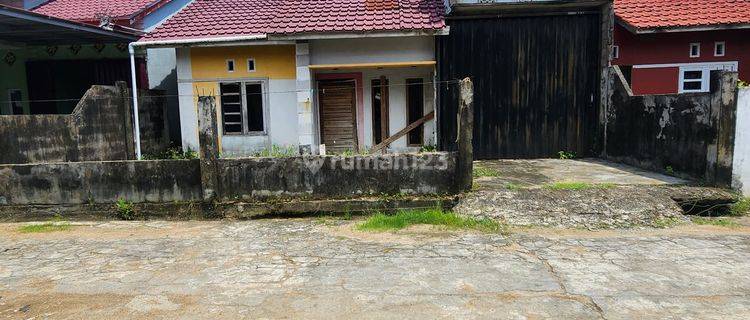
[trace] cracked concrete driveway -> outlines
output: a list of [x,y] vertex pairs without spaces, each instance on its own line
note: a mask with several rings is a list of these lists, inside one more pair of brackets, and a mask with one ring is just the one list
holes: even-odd
[[0,224],[0,318],[38,319],[191,318],[358,318],[490,318],[513,319],[543,318],[610,319],[653,318],[706,319],[750,319],[750,229],[685,226],[667,230],[613,231],[586,232],[573,230],[521,229],[508,236],[416,228],[395,234],[361,234],[351,229],[351,222],[337,221],[322,224],[314,218],[233,222],[122,222],[92,223],[61,232],[42,234],[21,234],[16,231],[20,224]]

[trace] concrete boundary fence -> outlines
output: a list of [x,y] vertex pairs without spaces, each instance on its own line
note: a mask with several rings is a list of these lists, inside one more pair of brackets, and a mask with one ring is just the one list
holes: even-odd
[[[218,159],[213,173],[211,167],[201,166],[201,160],[112,161],[8,165],[0,165],[0,205],[104,204],[111,204],[120,199],[135,203],[153,203],[203,201],[211,192],[210,202],[245,201],[251,202],[282,198],[314,199],[377,196],[385,194],[434,195],[455,193],[456,153],[426,153],[422,154],[397,154],[348,157],[330,156],[305,156],[285,158],[264,158]],[[203,182],[205,175],[215,175],[219,183],[215,186],[206,186]]]

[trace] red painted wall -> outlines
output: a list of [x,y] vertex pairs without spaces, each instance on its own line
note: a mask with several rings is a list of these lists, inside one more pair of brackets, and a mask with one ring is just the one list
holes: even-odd
[[633,93],[637,95],[654,94],[670,94],[677,93],[678,91],[679,68],[675,67],[670,68],[653,68],[633,69],[631,79]]
[[[746,81],[750,80],[750,29],[728,30],[695,32],[661,33],[636,35],[617,24],[614,31],[614,44],[619,46],[619,59],[612,59],[612,64],[628,66],[647,64],[661,64],[738,61],[739,78]],[[638,92],[661,93],[677,93],[678,72],[671,69],[666,69],[646,71],[633,69],[632,85],[635,94],[646,94]],[[699,58],[689,58],[690,43],[701,42],[701,53]],[[720,57],[714,57],[714,42],[725,42],[725,55]],[[666,76],[670,74],[673,78],[668,80]],[[669,84],[662,84],[661,81],[669,81]]]

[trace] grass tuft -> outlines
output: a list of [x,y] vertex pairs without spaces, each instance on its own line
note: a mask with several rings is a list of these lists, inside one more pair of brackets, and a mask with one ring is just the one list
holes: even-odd
[[730,215],[733,216],[742,216],[747,215],[750,211],[750,198],[742,197],[740,200],[733,204],[730,208]]
[[691,217],[692,222],[698,225],[711,225],[715,226],[735,228],[740,226],[740,224],[730,219],[724,218],[717,218],[695,217]]
[[608,189],[614,187],[614,184],[609,183],[601,184],[594,184],[582,182],[558,182],[546,185],[545,188],[552,190],[570,190],[574,191],[596,189]]
[[496,177],[500,175],[500,171],[490,168],[488,168],[474,165],[473,171],[472,174],[474,178],[483,177]]
[[72,228],[69,222],[47,222],[42,224],[34,224],[22,226],[17,230],[21,233],[44,233],[62,231],[66,231]]
[[380,213],[375,214],[362,223],[356,226],[359,231],[373,231],[378,232],[399,230],[414,225],[429,225],[440,226],[449,229],[465,229],[476,230],[489,233],[499,232],[504,230],[502,225],[494,220],[469,218],[459,216],[451,212],[446,212],[438,208],[434,209],[422,210],[403,210],[391,215]]

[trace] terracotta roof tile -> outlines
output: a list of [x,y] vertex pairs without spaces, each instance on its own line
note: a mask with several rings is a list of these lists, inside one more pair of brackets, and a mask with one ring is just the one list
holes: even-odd
[[33,9],[33,12],[69,20],[80,21],[99,21],[98,16],[104,14],[116,18],[125,18],[141,11],[159,0],[51,0]]
[[615,0],[615,12],[618,17],[628,24],[639,29],[667,28],[738,24],[750,24],[750,0]]
[[147,41],[213,37],[218,36],[241,36],[263,34],[290,34],[324,32],[363,32],[409,30],[436,30],[445,27],[442,0],[257,0],[196,0],[142,39]]

